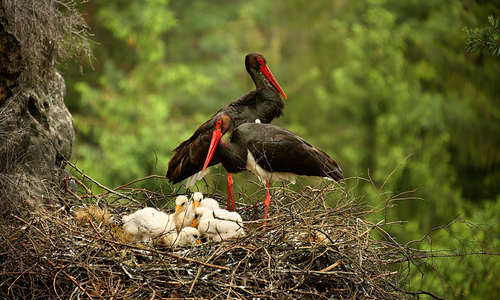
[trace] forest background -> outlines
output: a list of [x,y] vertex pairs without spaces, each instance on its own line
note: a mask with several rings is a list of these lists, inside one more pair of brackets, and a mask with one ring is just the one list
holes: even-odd
[[[244,55],[255,51],[263,53],[274,75],[287,95],[285,115],[272,123],[292,131],[329,153],[341,165],[346,177],[369,177],[378,188],[394,170],[383,190],[396,193],[414,191],[405,195],[414,199],[402,201],[382,217],[389,221],[409,221],[403,226],[386,228],[402,243],[420,238],[431,229],[446,224],[458,216],[478,225],[484,232],[459,224],[442,231],[432,233],[423,248],[469,249],[465,240],[480,242],[489,249],[498,249],[500,228],[500,56],[465,52],[467,37],[462,27],[485,27],[489,15],[500,16],[500,4],[494,1],[424,0],[399,1],[395,0],[241,1],[215,1],[120,0],[83,2],[80,9],[91,29],[93,57],[83,65],[83,74],[71,63],[59,65],[67,84],[66,104],[73,115],[77,138],[72,160],[77,166],[102,184],[113,187],[153,174],[164,175],[173,149],[217,110],[255,87],[244,67]],[[437,261],[444,277],[439,277],[431,270],[416,270],[412,283],[416,286],[433,291],[451,290],[458,298],[484,299],[485,294],[500,297],[500,263],[497,256],[478,255]],[[360,180],[355,193],[371,201],[376,198],[371,182]],[[234,180],[239,183],[250,175],[242,175]]]

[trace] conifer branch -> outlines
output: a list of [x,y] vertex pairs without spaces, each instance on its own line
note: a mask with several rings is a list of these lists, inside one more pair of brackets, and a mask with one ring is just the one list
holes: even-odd
[[472,53],[482,52],[482,53],[490,55],[500,55],[500,17],[495,19],[493,16],[488,16],[488,23],[490,24],[485,27],[472,29],[465,27],[463,29],[467,36],[467,45],[465,48],[467,52]]

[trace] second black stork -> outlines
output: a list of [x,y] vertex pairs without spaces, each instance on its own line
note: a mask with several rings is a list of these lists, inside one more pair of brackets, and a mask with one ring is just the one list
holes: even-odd
[[286,179],[294,183],[297,175],[325,177],[338,181],[344,178],[341,168],[331,157],[322,150],[312,145],[297,135],[285,129],[270,124],[250,123],[242,124],[236,127],[233,119],[227,114],[222,112],[216,115],[216,123],[214,127],[210,147],[204,167],[209,166],[211,161],[216,155],[228,173],[237,173],[247,169],[257,176],[266,186],[265,212],[264,216],[266,220],[270,202],[269,187],[271,179]]
[[[281,96],[287,97],[272,74],[267,65],[267,62],[261,53],[254,52],[245,56],[245,66],[247,71],[255,83],[256,89],[249,92],[240,97],[221,109],[207,121],[198,128],[192,136],[173,150],[174,154],[168,164],[168,169],[166,176],[170,182],[176,183],[188,178],[187,188],[193,185],[207,173],[203,167],[209,148],[212,135],[212,131],[217,121],[217,114],[223,112],[231,118],[235,126],[245,123],[259,121],[263,123],[269,123],[275,118],[282,116],[285,104]],[[214,155],[208,166],[217,165],[220,161],[218,155]],[[228,204],[227,208],[229,211],[229,205],[230,197],[232,198],[233,210],[235,210],[234,195],[228,191]],[[227,178],[228,184],[232,189],[232,174],[230,173]]]

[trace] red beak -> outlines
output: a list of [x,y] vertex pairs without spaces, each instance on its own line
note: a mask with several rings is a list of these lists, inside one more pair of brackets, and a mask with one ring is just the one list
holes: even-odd
[[267,65],[262,64],[261,67],[261,71],[265,76],[271,83],[283,96],[286,100],[287,97],[274,77]]
[[218,144],[222,135],[221,128],[218,128],[213,131],[213,132],[211,141],[209,149],[206,160],[203,167],[203,172],[207,168],[214,154]]

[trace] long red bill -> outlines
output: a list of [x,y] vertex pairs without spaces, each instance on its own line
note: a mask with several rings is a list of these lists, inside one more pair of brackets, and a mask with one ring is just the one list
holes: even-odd
[[211,141],[209,149],[206,160],[203,167],[203,172],[207,168],[214,154],[218,144],[222,135],[221,130],[222,129],[218,128],[213,131],[213,132]]
[[261,64],[261,71],[265,76],[271,83],[283,96],[286,100],[287,97],[282,89],[276,80],[268,67],[268,66],[263,64],[262,66]]

